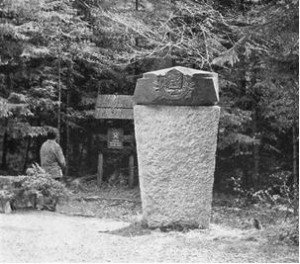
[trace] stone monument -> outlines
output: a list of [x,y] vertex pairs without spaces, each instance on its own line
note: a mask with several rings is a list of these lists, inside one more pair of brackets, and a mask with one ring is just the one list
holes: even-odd
[[134,119],[138,158],[139,175],[143,213],[143,219],[150,228],[178,225],[199,228],[208,228],[210,220],[215,163],[215,157],[220,108],[215,105],[219,102],[218,91],[218,77],[216,73],[197,70],[178,66],[166,69],[145,73],[142,78],[137,81],[134,97]]

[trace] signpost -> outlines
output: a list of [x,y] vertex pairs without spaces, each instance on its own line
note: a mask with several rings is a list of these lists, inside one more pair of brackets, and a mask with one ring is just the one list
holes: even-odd
[[[135,148],[133,128],[129,135],[127,130],[125,133],[123,128],[116,128],[118,127],[122,127],[122,122],[125,122],[129,120],[133,120],[133,105],[132,96],[126,95],[118,95],[98,94],[95,112],[95,118],[105,120],[116,120],[118,124],[117,127],[107,127],[107,134],[100,134],[99,138],[102,143],[102,147],[99,151],[98,156],[98,163],[97,182],[98,186],[101,186],[103,178],[104,170],[103,166],[105,159],[105,155],[109,155],[109,153],[127,153],[128,157],[128,167],[129,172],[128,179],[129,187],[133,187],[134,183],[135,174],[134,173],[134,156],[136,151]],[[131,121],[132,125],[133,127],[133,121]]]
[[108,129],[107,138],[107,147],[110,149],[123,149],[124,133],[122,128],[110,128]]

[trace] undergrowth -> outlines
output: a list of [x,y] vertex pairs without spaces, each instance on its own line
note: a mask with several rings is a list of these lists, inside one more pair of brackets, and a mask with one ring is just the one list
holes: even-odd
[[265,202],[251,203],[248,202],[236,197],[228,195],[218,194],[214,196],[212,211],[212,223],[245,230],[256,229],[254,222],[255,220],[259,221],[261,227],[260,231],[261,235],[268,239],[269,243],[285,243],[297,246],[299,245],[299,217],[294,215],[292,210],[290,210],[286,204],[270,204]]
[[37,200],[43,197],[49,200],[54,200],[58,201],[64,199],[68,199],[70,192],[63,183],[58,181],[54,179],[48,174],[38,165],[33,164],[30,169],[28,175],[24,176],[5,176],[2,180],[0,194],[0,200],[2,207],[2,212],[4,207],[3,205],[9,203],[10,210],[7,211],[11,212],[11,209],[17,210],[23,208],[36,208]]
[[[292,212],[287,210],[286,206],[278,204],[270,206],[269,204],[260,202],[252,204],[233,196],[228,195],[216,194],[213,200],[211,223],[215,225],[223,226],[227,228],[245,230],[256,230],[260,236],[264,237],[271,243],[281,243],[293,245],[298,245],[299,241],[298,228],[298,218],[294,217]],[[89,182],[88,185],[82,186],[80,190],[73,190],[73,194],[68,203],[63,203],[58,207],[58,211],[65,214],[114,219],[134,223],[141,219],[142,209],[139,188],[131,189],[124,186],[111,186],[107,185],[97,189],[95,182]],[[255,219],[260,223],[260,228],[258,231],[254,223]]]

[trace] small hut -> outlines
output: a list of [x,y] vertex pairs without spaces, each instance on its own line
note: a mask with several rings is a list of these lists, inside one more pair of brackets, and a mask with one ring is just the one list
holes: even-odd
[[106,120],[104,130],[106,133],[99,134],[99,139],[101,143],[99,147],[98,158],[97,181],[98,186],[102,185],[104,171],[103,170],[104,159],[110,154],[128,156],[128,183],[130,187],[133,187],[135,180],[135,170],[136,150],[134,136],[133,111],[133,103],[132,96],[124,95],[107,95],[99,94],[97,98],[95,113],[95,119]]

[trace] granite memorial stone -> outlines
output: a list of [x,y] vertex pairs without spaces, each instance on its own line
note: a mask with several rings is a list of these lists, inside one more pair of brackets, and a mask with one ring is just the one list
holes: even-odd
[[177,225],[195,227],[208,228],[210,220],[213,184],[215,165],[215,156],[220,108],[216,105],[218,101],[218,78],[216,73],[202,71],[181,67],[175,67],[146,73],[138,80],[134,96],[134,117],[139,169],[139,173],[143,213],[143,218],[149,227],[157,227]]

